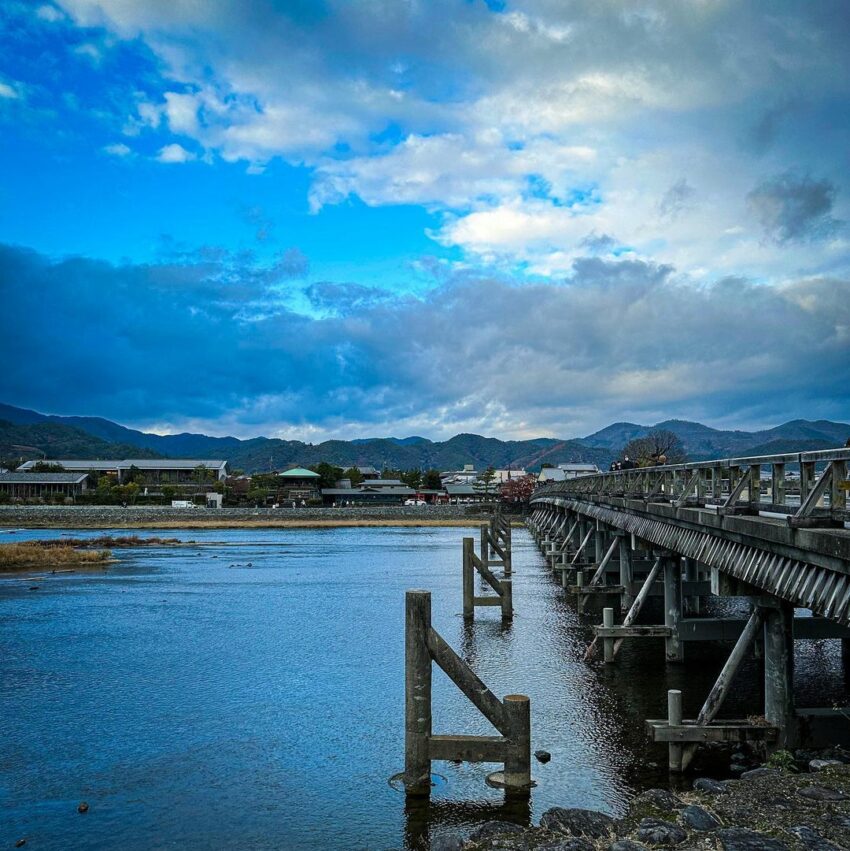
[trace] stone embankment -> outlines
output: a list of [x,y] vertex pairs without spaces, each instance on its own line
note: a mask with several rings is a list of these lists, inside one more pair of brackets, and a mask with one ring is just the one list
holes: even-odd
[[626,816],[618,820],[598,812],[573,808],[552,808],[542,815],[539,828],[524,828],[504,822],[487,822],[465,840],[452,835],[437,838],[431,845],[432,851],[603,851],[646,851],[670,847],[682,851],[837,851],[850,848],[850,766],[831,760],[813,760],[808,771],[796,774],[764,766],[744,773],[739,780],[717,781],[702,777],[693,782],[693,791],[677,795],[662,789],[652,789],[633,798]]
[[426,525],[476,525],[490,516],[477,506],[463,505],[445,506],[365,506],[338,508],[228,508],[216,509],[198,508],[188,509],[148,506],[0,506],[0,527],[25,528],[189,528],[272,527],[370,526],[389,525],[409,526]]

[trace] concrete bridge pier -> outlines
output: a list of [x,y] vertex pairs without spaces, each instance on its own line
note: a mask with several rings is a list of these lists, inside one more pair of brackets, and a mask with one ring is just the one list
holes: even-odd
[[679,624],[682,618],[682,559],[674,553],[663,551],[655,554],[661,558],[664,588],[664,625],[669,631],[665,639],[665,654],[668,662],[681,662],[684,658],[684,648],[679,636]]
[[623,589],[620,602],[620,606],[623,611],[627,611],[634,601],[632,586],[634,579],[632,552],[635,537],[621,530],[615,532],[618,538],[619,546],[618,550],[619,570],[619,578],[620,584]]
[[794,605],[775,597],[761,597],[757,605],[764,611],[764,714],[767,721],[778,729],[777,747],[782,748],[794,747],[797,742],[797,721],[795,713],[793,689],[794,673]]

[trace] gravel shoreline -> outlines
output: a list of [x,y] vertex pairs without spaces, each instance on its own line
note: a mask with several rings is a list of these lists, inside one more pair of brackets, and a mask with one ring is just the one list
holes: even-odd
[[525,828],[504,822],[488,822],[465,839],[454,835],[442,836],[431,843],[431,851],[616,851],[647,851],[654,848],[675,848],[684,851],[837,851],[850,848],[850,766],[833,760],[811,760],[809,770],[797,774],[763,766],[743,774],[741,779],[721,781],[698,777],[692,791],[676,795],[667,790],[653,789],[634,797],[624,818],[616,819],[594,811],[572,808],[552,808],[542,815],[539,827]]

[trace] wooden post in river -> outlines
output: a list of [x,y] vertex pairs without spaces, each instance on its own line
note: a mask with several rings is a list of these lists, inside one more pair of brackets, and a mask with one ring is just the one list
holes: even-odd
[[[488,776],[489,783],[504,788],[507,795],[528,797],[531,786],[530,700],[525,695],[507,695],[501,702],[431,626],[431,593],[423,590],[409,590],[406,594],[405,643],[405,767],[403,778],[406,794],[411,797],[425,797],[431,793],[431,760],[504,763],[504,771]],[[432,735],[431,664],[433,660],[499,732],[501,736]]]

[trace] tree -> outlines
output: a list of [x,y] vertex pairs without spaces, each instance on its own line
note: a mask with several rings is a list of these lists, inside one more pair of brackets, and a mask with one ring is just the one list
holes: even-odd
[[43,461],[39,461],[33,466],[32,471],[36,473],[64,472],[65,468],[59,463]]
[[442,483],[439,471],[433,468],[426,471],[423,476],[422,487],[429,490],[438,490],[442,489]]
[[208,479],[211,472],[205,465],[199,464],[194,468],[193,473],[194,478],[197,484],[200,485],[204,484]]
[[627,458],[641,467],[654,466],[660,464],[677,464],[687,462],[687,455],[681,442],[676,434],[668,430],[659,429],[650,431],[647,435],[629,441],[621,451],[619,457],[622,462]]
[[324,461],[322,461],[314,468],[314,472],[318,473],[321,477],[319,486],[322,488],[334,488],[336,484],[343,476],[343,469]]
[[496,477],[496,473],[494,468],[491,464],[479,477],[479,488],[484,491],[484,493],[489,495],[492,491],[494,482]]
[[401,475],[401,479],[407,486],[416,490],[420,489],[422,482],[422,471],[418,468],[405,471]]
[[380,478],[384,480],[391,479],[399,479],[403,476],[400,470],[388,468],[384,468],[381,473]]
[[364,480],[364,476],[356,467],[352,467],[344,471],[342,478],[350,480],[352,487],[358,487]]
[[500,492],[502,501],[514,503],[523,502],[528,502],[537,484],[535,475],[528,475],[523,477],[509,480],[501,485]]

